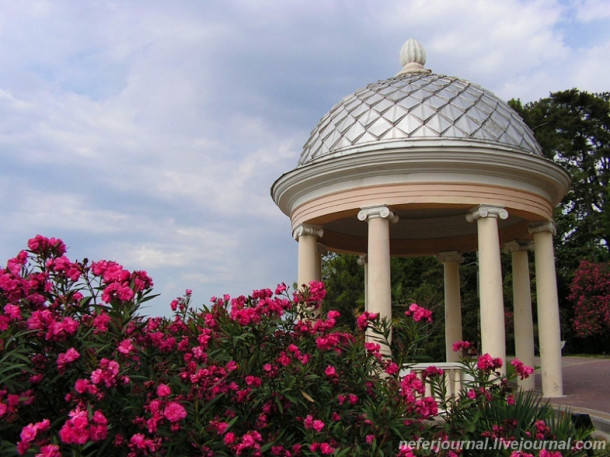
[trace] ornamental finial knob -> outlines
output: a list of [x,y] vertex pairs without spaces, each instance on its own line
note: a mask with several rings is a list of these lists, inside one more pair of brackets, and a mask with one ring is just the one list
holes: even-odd
[[426,54],[424,48],[419,42],[412,38],[411,38],[402,45],[400,52],[400,59],[403,66],[402,70],[397,75],[397,76],[409,73],[430,73],[430,70],[425,69],[424,65],[426,61]]

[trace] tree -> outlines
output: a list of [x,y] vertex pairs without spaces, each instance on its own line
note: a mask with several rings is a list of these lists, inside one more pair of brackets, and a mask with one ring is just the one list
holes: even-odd
[[322,264],[322,281],[324,282],[327,292],[324,302],[324,310],[327,311],[331,307],[341,313],[338,323],[346,325],[353,329],[356,325],[355,314],[360,313],[364,310],[364,270],[362,266],[358,264],[358,256],[354,255],[336,254],[338,253],[330,252],[323,257]]
[[556,240],[558,268],[564,279],[570,278],[581,260],[604,261],[609,259],[610,210],[608,198],[610,187],[610,93],[592,94],[574,89],[549,94],[550,97],[523,105],[519,101],[512,100],[510,105],[518,111],[532,130],[545,156],[562,166],[569,172],[572,178],[571,188],[556,210],[554,216],[558,231]]

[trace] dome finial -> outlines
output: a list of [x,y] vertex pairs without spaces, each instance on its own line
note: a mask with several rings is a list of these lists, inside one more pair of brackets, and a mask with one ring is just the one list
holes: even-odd
[[402,45],[400,52],[400,57],[403,68],[396,76],[411,73],[430,73],[430,70],[423,68],[426,61],[426,56],[425,51],[422,45],[414,39],[411,38]]

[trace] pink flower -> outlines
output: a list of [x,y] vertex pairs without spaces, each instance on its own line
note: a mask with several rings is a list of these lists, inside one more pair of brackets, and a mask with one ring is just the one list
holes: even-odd
[[117,348],[118,351],[122,354],[127,355],[133,351],[134,349],[133,343],[132,343],[131,339],[123,339],[119,344]]
[[425,377],[430,377],[441,376],[445,373],[444,372],[443,370],[437,367],[433,366],[429,366],[424,370],[423,375]]
[[169,386],[165,384],[159,384],[156,391],[158,397],[166,397],[170,395],[171,394],[171,390]]
[[468,349],[471,347],[471,343],[468,341],[456,341],[458,342],[454,342],[452,347],[454,352],[457,352],[463,349]]
[[424,418],[428,418],[437,415],[438,411],[438,405],[433,397],[426,397],[422,399],[416,399],[415,404],[416,409],[420,415]]
[[404,445],[399,448],[399,453],[398,451],[397,457],[415,457],[415,455],[411,447]]
[[38,431],[42,431],[47,430],[50,426],[50,420],[46,419],[42,421],[34,424],[30,423],[23,428],[20,434],[21,441],[24,445],[28,445],[35,440]]
[[399,367],[395,362],[391,362],[385,369],[385,372],[389,374],[389,375],[393,375],[399,372]]
[[57,360],[57,365],[60,372],[64,371],[67,364],[71,363],[80,358],[80,354],[75,348],[71,347],[64,353],[59,353]]
[[305,419],[304,421],[304,425],[306,429],[313,429],[318,432],[319,432],[323,429],[325,425],[323,421],[317,419],[313,419],[312,415],[308,415]]
[[61,454],[59,450],[59,446],[58,446],[54,444],[47,444],[49,445],[44,445],[40,447],[40,453],[35,455],[37,456],[35,457],[61,457]]
[[96,385],[102,383],[108,388],[113,387],[116,383],[116,378],[119,372],[120,366],[116,361],[110,360],[103,357],[100,362],[100,367],[92,372],[90,378],[92,383]]
[[64,255],[66,251],[66,247],[61,239],[52,238],[48,238],[41,235],[37,235],[28,241],[28,247],[33,253],[38,254],[44,254],[48,251],[52,251],[55,256],[60,257]]
[[325,442],[324,442],[320,444],[320,450],[323,455],[329,455],[334,453],[335,452],[335,448],[334,448],[329,444]]
[[379,353],[379,352],[381,348],[380,344],[376,343],[369,342],[365,342],[364,345],[366,350],[371,353],[374,354]]
[[487,354],[481,355],[478,359],[477,366],[479,370],[488,372],[497,369],[501,368],[503,363],[501,358],[492,358],[490,354],[486,353]]
[[520,377],[520,379],[525,379],[529,377],[534,371],[535,370],[531,367],[526,365],[518,359],[514,359],[511,363]]
[[10,304],[6,304],[4,307],[4,314],[12,321],[21,319],[21,315],[20,308],[16,305]]
[[147,450],[151,453],[155,452],[159,449],[160,445],[159,439],[154,440],[147,438],[141,433],[135,433],[130,439],[129,444],[129,448],[133,450],[136,449]]
[[249,375],[245,377],[245,381],[248,386],[259,387],[262,385],[262,381],[259,377]]
[[424,320],[428,322],[433,322],[432,315],[433,312],[414,303],[409,306],[409,309],[405,313],[406,316],[412,316],[413,320],[417,322]]
[[89,432],[88,428],[89,424],[87,413],[87,411],[78,408],[69,413],[70,418],[66,421],[60,430],[59,434],[61,441],[67,444],[85,444],[89,439]]
[[80,324],[75,320],[70,317],[66,317],[60,321],[51,321],[45,338],[50,341],[60,341],[65,339],[67,335],[71,335],[75,333],[78,329]]
[[233,432],[229,432],[227,433],[226,433],[223,440],[226,445],[228,445],[234,443],[235,439],[235,435]]
[[334,366],[328,365],[325,370],[325,375],[330,378],[336,377],[338,375]]
[[357,325],[360,330],[363,331],[369,326],[369,322],[375,320],[379,317],[379,313],[371,313],[367,311],[366,311],[360,315],[357,319]]
[[179,404],[175,402],[171,402],[164,408],[163,415],[171,422],[177,422],[183,419],[188,415],[184,407]]
[[111,282],[104,290],[102,294],[102,300],[106,303],[110,303],[113,299],[117,299],[121,301],[127,301],[131,300],[134,296],[134,292],[130,287],[119,282]]
[[93,320],[93,326],[95,329],[94,333],[107,332],[108,330],[108,325],[111,319],[109,315],[103,311],[100,314],[96,315],[96,316]]

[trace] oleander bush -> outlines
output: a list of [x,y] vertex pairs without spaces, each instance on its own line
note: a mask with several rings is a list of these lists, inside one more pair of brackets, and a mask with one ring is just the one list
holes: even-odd
[[[531,440],[569,435],[575,440],[584,439],[587,433],[557,425],[534,404],[526,422],[506,426],[512,407],[523,402],[497,373],[501,360],[465,353],[464,366],[472,378],[457,398],[441,402],[444,386],[442,370],[432,367],[424,373],[425,380],[434,384],[433,392],[427,396],[423,379],[413,373],[402,375],[412,351],[418,347],[432,318],[431,312],[415,304],[394,323],[390,345],[390,323],[366,312],[359,317],[357,332],[346,331],[337,325],[337,311],[319,312],[325,289],[319,281],[291,293],[284,285],[255,291],[249,296],[211,298],[211,305],[197,309],[190,306],[190,291],[170,303],[173,318],[146,317],[139,313],[140,305],[153,298],[153,281],[144,271],[128,271],[113,261],[70,261],[63,241],[38,235],[0,271],[0,456],[76,456],[359,456],[470,455],[468,450],[416,448],[405,443],[415,440],[443,443],[467,437],[474,439],[493,436],[510,441],[512,429],[532,430]],[[580,451],[572,450],[559,454],[536,452],[538,456],[578,455]],[[515,366],[520,376],[532,373],[530,367]],[[469,343],[459,342],[455,349],[473,351]],[[518,455],[507,449],[493,455]]]

